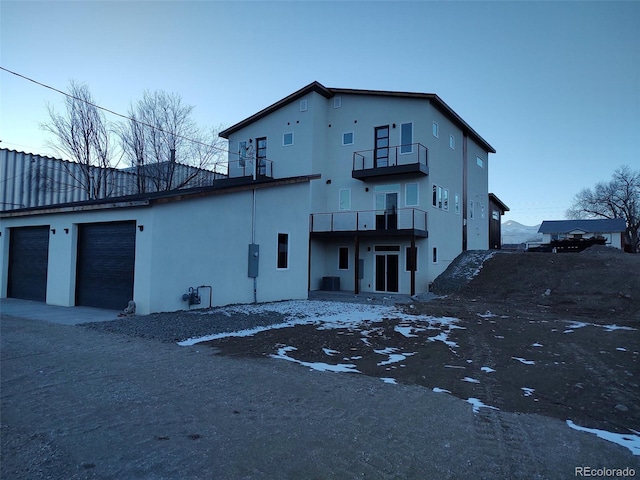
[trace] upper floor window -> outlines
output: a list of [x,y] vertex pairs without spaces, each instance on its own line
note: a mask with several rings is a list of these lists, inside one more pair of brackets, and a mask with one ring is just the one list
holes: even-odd
[[340,108],[342,104],[342,100],[341,96],[335,96],[333,100],[333,107],[336,108]]
[[449,210],[449,192],[447,188],[443,189],[443,203],[442,208],[447,211]]
[[287,132],[289,133],[284,133],[283,138],[283,146],[288,146],[293,145],[293,133],[291,132]]
[[299,108],[301,112],[307,111],[308,107],[308,103],[307,99],[302,99],[299,104]]
[[451,149],[455,149],[455,139],[454,135],[450,135],[450,140],[449,145]]
[[354,132],[344,132],[342,136],[342,145],[350,145],[354,143]]
[[460,196],[457,192],[454,196],[454,210],[455,214],[459,215],[460,213]]
[[439,134],[439,127],[437,122],[433,122],[432,133],[433,131],[433,136],[437,138]]
[[346,210],[350,210],[351,208],[351,190],[349,189],[341,189],[339,192],[339,210],[343,211]]
[[484,168],[484,160],[482,158],[478,157],[477,156],[476,161],[478,166],[482,168]]
[[474,214],[475,204],[473,200],[472,201],[471,199],[470,204],[469,218],[473,220],[474,218]]
[[240,142],[239,143],[239,150],[238,154],[239,166],[241,167],[245,167],[246,165],[247,153],[247,143],[246,141],[242,141]]
[[413,148],[412,146],[413,140],[413,123],[403,123],[400,127],[400,137],[401,135],[400,142],[401,144],[400,149],[400,153],[411,153]]
[[405,206],[418,206],[418,183],[408,183],[405,187]]

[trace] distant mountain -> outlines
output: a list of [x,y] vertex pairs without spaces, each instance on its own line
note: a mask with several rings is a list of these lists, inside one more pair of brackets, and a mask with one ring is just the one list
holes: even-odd
[[537,232],[541,225],[530,226],[524,225],[512,220],[502,223],[502,244],[517,244],[529,242],[538,242],[542,241],[542,235]]

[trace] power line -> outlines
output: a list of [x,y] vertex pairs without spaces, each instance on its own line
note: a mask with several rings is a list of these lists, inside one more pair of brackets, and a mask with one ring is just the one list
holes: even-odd
[[239,153],[235,153],[223,148],[186,137],[182,135],[166,131],[161,128],[138,120],[93,103],[81,98],[75,96],[26,76],[8,69],[0,65],[0,69],[6,72],[33,83],[39,86],[46,88],[70,98],[87,104],[95,108],[140,125],[150,128],[159,132],[173,136],[193,143],[212,148],[221,152],[233,155],[239,155]]

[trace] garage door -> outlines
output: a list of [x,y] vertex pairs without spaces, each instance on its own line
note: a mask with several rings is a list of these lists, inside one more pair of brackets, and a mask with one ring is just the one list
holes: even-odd
[[37,227],[22,227],[10,229],[10,238],[8,280],[8,288],[7,295],[12,298],[40,301],[46,301],[47,276],[49,233],[49,226],[39,226]]
[[119,310],[123,310],[133,298],[134,270],[135,260],[135,222],[111,222],[79,225],[78,232],[78,247],[76,293],[76,305],[88,306]]

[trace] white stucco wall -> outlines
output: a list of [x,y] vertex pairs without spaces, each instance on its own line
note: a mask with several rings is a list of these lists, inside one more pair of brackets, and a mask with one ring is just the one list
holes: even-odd
[[[8,229],[13,227],[48,224],[57,233],[50,235],[46,302],[51,305],[74,306],[76,283],[77,224],[134,220],[144,230],[136,229],[134,300],[139,314],[186,309],[189,305],[180,298],[191,287],[210,285],[213,290],[212,305],[253,302],[253,280],[248,277],[248,246],[252,241],[252,219],[253,195],[251,189],[239,192],[188,199],[138,208],[114,208],[106,210],[62,213],[3,219],[0,258],[1,278],[0,293],[4,298],[7,293],[9,234]],[[307,298],[307,283],[309,183],[296,184],[256,189],[255,242],[260,244],[259,275],[257,282],[257,298],[258,302]],[[289,268],[281,270],[276,269],[277,233],[289,233]],[[193,308],[203,308],[209,305],[208,289],[201,289],[202,304]]]

